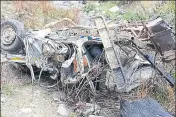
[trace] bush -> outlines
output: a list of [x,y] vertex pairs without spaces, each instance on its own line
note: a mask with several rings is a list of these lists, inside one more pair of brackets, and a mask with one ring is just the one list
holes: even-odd
[[94,11],[96,7],[94,4],[90,3],[89,3],[87,4],[86,4],[84,8],[84,12],[88,13],[87,14],[91,11]]
[[148,18],[148,16],[144,14],[139,14],[133,11],[127,11],[123,16],[122,14],[122,18],[125,20],[130,21],[134,21],[147,20]]

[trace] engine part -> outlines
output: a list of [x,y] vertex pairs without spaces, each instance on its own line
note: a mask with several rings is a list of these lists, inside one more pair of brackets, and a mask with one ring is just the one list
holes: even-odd
[[55,43],[51,41],[49,42],[48,40],[48,42],[43,44],[43,55],[47,57],[51,57],[54,61],[61,62],[61,63],[65,61],[66,59],[67,57],[68,59],[68,54],[72,53],[71,52],[71,50],[68,50],[68,46],[64,45],[66,44],[60,43]]
[[66,54],[68,52],[68,48],[65,44],[61,43],[56,43],[50,40],[48,41],[46,42],[48,43],[44,43],[43,46],[43,54],[46,56],[51,56],[55,54]]

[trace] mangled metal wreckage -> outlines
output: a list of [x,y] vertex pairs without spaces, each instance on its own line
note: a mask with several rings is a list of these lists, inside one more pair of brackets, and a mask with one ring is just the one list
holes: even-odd
[[[155,73],[159,73],[164,76],[169,83],[173,86],[174,84],[174,79],[153,62],[152,56],[143,54],[137,42],[143,39],[142,34],[147,34],[150,42],[154,45],[155,49],[161,53],[167,51],[175,49],[175,42],[171,36],[171,30],[165,22],[160,18],[155,19],[137,26],[133,26],[130,28],[126,25],[124,26],[117,23],[112,25],[106,23],[103,17],[99,16],[93,18],[96,27],[83,26],[77,25],[69,19],[65,18],[59,21],[46,25],[44,29],[40,30],[25,31],[22,23],[16,20],[8,20],[1,22],[1,45],[2,55],[5,60],[9,62],[14,63],[19,66],[26,66],[30,69],[32,81],[36,81],[34,67],[40,69],[39,80],[43,71],[49,71],[50,77],[55,80],[60,80],[63,86],[70,84],[78,84],[84,78],[89,76],[90,80],[94,83],[95,78],[99,77],[99,81],[105,79],[104,85],[110,90],[114,90],[120,92],[128,92],[140,85],[140,84],[153,77]],[[71,23],[73,27],[60,30],[51,31],[51,27],[56,26],[57,23],[61,23],[63,21],[67,21]],[[91,36],[91,31],[97,32],[98,35]],[[125,35],[122,34],[123,30],[127,32]],[[112,30],[114,35],[109,35]],[[87,36],[83,34],[89,34]],[[141,30],[134,30],[139,29]]]

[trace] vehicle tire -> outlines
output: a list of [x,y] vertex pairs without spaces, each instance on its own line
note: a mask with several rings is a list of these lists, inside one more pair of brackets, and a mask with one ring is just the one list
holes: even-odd
[[20,22],[16,20],[8,20],[1,22],[1,49],[8,51],[12,51],[17,50],[23,45],[22,39],[21,41],[20,37],[23,38],[24,36],[24,27],[23,23]]

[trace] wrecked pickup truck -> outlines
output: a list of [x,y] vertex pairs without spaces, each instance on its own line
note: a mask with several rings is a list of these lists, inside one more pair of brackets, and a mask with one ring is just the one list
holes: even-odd
[[[50,74],[50,78],[55,80],[59,80],[63,86],[74,84],[79,84],[82,79],[89,78],[90,84],[93,88],[95,79],[100,78],[95,82],[101,81],[101,79],[105,79],[104,84],[106,88],[110,90],[114,90],[120,92],[128,92],[135,88],[150,78],[154,77],[154,74],[159,73],[164,76],[171,85],[174,86],[174,79],[169,74],[162,70],[153,62],[152,56],[144,54],[138,47],[134,40],[138,37],[134,31],[130,29],[131,32],[130,35],[120,36],[122,28],[122,26],[115,24],[111,26],[106,23],[103,17],[99,16],[93,18],[96,27],[83,26],[77,25],[69,19],[65,18],[59,21],[46,25],[44,29],[40,30],[25,31],[23,23],[16,20],[8,20],[1,22],[1,48],[3,60],[10,62],[18,66],[27,66],[30,70],[33,83],[36,79],[34,67],[40,70],[38,81],[41,79],[41,75],[43,71],[48,71]],[[156,19],[148,24],[149,27],[143,26],[142,32],[146,31],[150,33],[152,31],[151,41],[157,49],[160,47],[159,50],[163,49],[163,43],[165,43],[165,50],[170,50],[174,48],[175,42],[170,35],[170,30],[165,24],[163,20],[159,19],[160,20]],[[57,30],[56,23],[62,23],[62,21],[66,21],[70,22],[73,26],[69,28]],[[54,31],[49,28],[54,26],[56,29]],[[110,33],[112,29],[114,33],[113,37]],[[97,34],[93,36],[92,32]],[[141,34],[138,30],[139,35]]]

